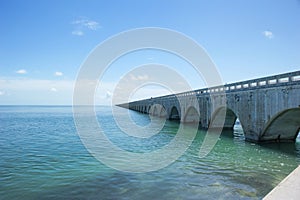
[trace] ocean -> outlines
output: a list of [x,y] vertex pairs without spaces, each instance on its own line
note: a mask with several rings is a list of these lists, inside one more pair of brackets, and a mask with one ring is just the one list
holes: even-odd
[[[294,169],[300,164],[300,138],[295,143],[269,144],[261,145],[245,141],[241,127],[237,124],[234,131],[224,131],[212,151],[204,159],[198,156],[199,149],[207,132],[199,129],[195,138],[189,147],[179,158],[162,169],[141,173],[124,172],[110,167],[95,158],[83,144],[75,125],[71,106],[0,106],[0,199],[144,199],[245,199],[261,199]],[[115,122],[110,106],[97,106],[95,109],[97,118],[108,139],[115,145],[126,151],[138,153],[151,152],[168,144],[175,137],[180,123],[172,121],[166,121],[161,131],[157,134],[150,138],[137,138],[124,134]],[[133,121],[141,126],[147,125],[150,121],[149,115],[128,111]],[[118,161],[121,166],[125,158],[121,154]],[[107,149],[108,157],[111,149]]]

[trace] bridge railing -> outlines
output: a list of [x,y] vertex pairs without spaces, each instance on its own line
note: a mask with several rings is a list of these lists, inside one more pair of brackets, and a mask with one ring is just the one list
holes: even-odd
[[234,92],[240,90],[245,90],[256,89],[274,87],[289,85],[299,84],[300,80],[300,71],[295,71],[297,72],[293,72],[282,74],[266,77],[255,79],[244,81],[218,86],[191,91],[178,94],[180,96],[186,96],[194,94],[198,95],[203,94],[210,93],[214,93],[227,92],[225,93]]
[[294,72],[293,72],[282,74],[271,76],[260,78],[244,81],[218,86],[190,91],[180,93],[176,94],[172,94],[159,97],[154,97],[154,98],[137,101],[131,102],[132,103],[138,103],[136,102],[142,103],[142,101],[148,101],[150,100],[157,101],[169,99],[167,100],[174,100],[178,98],[176,97],[184,97],[194,95],[198,96],[201,95],[209,94],[214,93],[227,93],[245,90],[249,90],[266,88],[291,85],[299,84],[300,82],[300,71],[296,71]]
[[300,81],[300,71],[295,71],[297,72],[293,72],[277,75],[261,78],[244,81],[225,85],[224,88],[227,91],[232,91],[244,89],[255,89],[271,87],[275,87],[284,85],[288,85],[299,84],[298,81]]

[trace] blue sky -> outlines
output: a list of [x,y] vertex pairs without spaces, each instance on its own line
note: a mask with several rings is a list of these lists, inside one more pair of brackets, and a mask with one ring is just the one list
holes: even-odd
[[[281,1],[267,0],[254,0],[250,1],[230,0],[226,1],[218,0],[207,1],[197,0],[178,1],[174,0],[161,1],[157,0],[98,1],[58,0],[47,1],[29,0],[1,0],[0,5],[0,24],[1,28],[0,47],[0,104],[58,104],[63,105],[72,103],[73,84],[80,66],[94,48],[106,39],[120,32],[135,28],[148,27],[159,27],[171,29],[178,31],[192,38],[204,47],[218,68],[223,80],[227,83],[291,71],[299,70],[300,64],[300,1],[294,0]],[[152,51],[146,51],[130,55],[127,59],[121,59],[108,71],[98,92],[97,103],[102,104],[109,103],[113,87],[124,72],[133,66],[154,61],[171,65],[188,79],[193,88],[204,87],[203,82],[196,77],[188,65],[172,56]],[[156,88],[157,95],[162,91]]]

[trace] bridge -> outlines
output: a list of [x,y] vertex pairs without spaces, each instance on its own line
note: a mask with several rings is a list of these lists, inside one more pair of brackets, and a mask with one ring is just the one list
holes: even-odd
[[199,123],[199,127],[205,129],[212,128],[233,129],[235,123],[238,118],[243,129],[246,140],[258,142],[275,141],[279,142],[288,141],[295,141],[300,129],[300,71],[293,72],[228,84],[185,92],[131,102],[118,105],[119,106],[143,113],[166,118],[170,120],[177,120],[183,123]]

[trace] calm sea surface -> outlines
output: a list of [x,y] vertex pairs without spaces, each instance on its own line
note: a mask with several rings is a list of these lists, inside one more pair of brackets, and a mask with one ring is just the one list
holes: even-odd
[[[0,106],[0,199],[144,199],[255,199],[261,199],[288,174],[300,164],[300,139],[294,144],[275,144],[261,145],[245,142],[241,128],[237,125],[234,132],[223,132],[214,149],[204,158],[198,158],[198,151],[206,132],[199,130],[195,139],[184,155],[167,167],[157,171],[145,173],[129,173],[117,171],[106,166],[91,156],[85,148],[76,132],[72,111],[72,107],[32,106]],[[97,116],[107,135],[114,143],[124,149],[139,152],[151,151],[158,147],[167,144],[176,135],[179,123],[167,121],[161,132],[152,139],[136,139],[125,136],[115,124],[110,107],[97,107]],[[149,123],[149,116],[130,111],[133,120],[142,125]]]

